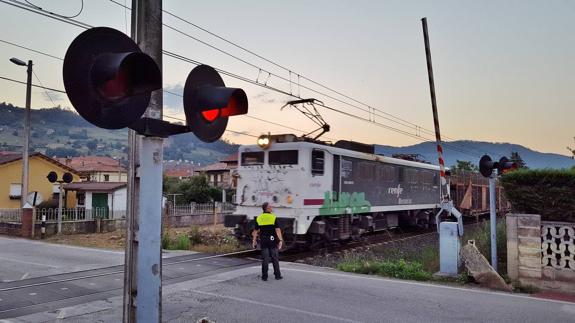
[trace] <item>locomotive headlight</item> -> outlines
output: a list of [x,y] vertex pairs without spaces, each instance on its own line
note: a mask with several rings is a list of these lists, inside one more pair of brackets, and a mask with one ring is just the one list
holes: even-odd
[[287,203],[290,204],[293,202],[293,197],[290,195],[288,195],[287,198]]
[[271,144],[270,136],[269,134],[267,135],[262,135],[258,137],[257,142],[258,146],[263,149],[268,149]]

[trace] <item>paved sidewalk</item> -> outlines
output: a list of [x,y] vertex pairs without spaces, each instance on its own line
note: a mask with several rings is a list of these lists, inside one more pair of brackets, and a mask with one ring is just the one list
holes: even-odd
[[[163,287],[163,322],[195,322],[203,317],[218,322],[568,322],[575,320],[575,304],[566,302],[540,299],[520,294],[510,294],[480,290],[398,280],[344,273],[328,269],[289,263],[281,263],[284,280],[263,282],[258,278],[259,266],[253,266]],[[4,322],[120,322],[122,318],[122,298],[118,296],[101,301],[10,319]]]

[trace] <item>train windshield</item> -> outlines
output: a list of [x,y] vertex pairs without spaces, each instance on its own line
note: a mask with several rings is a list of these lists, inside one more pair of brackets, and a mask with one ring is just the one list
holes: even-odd
[[280,151],[269,151],[269,156],[268,154],[269,161],[269,165],[297,165],[298,163],[298,151],[296,150],[284,150]]

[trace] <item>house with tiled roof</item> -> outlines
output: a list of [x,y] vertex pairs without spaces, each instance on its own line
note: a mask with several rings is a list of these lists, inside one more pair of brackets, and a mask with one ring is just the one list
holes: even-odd
[[231,155],[227,156],[216,163],[208,165],[199,169],[199,171],[207,176],[210,185],[224,189],[230,189],[234,190],[237,186],[237,178],[233,174],[237,168],[238,164],[238,154],[236,153]]
[[81,173],[82,179],[83,181],[92,182],[127,182],[127,171],[120,161],[109,157],[101,156],[82,156],[78,157],[57,158],[59,162],[72,168]]
[[[80,173],[73,169],[51,158],[40,153],[36,152],[29,155],[29,175],[28,192],[39,192],[44,201],[58,199],[59,191],[59,183],[50,183],[47,178],[48,172],[55,171],[60,179],[62,179],[64,173],[68,173],[72,174],[74,183],[80,181]],[[0,208],[17,208],[21,207],[22,199],[22,173],[23,167],[22,154],[13,152],[0,151]],[[64,202],[66,207],[71,207],[75,206],[76,196],[72,191],[69,195],[66,191]]]

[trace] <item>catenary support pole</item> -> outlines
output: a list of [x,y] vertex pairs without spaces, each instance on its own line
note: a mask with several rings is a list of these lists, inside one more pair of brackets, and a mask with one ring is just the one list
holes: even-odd
[[[124,292],[124,322],[161,322],[161,244],[162,180],[163,138],[143,137],[130,131],[129,136],[130,154],[129,177],[129,199],[128,203],[129,215],[127,232],[128,240],[126,248],[125,281]],[[132,37],[142,50],[156,61],[157,65],[162,69],[162,0],[132,0]],[[145,114],[147,118],[162,119],[162,89],[152,92],[150,103]]]
[[496,203],[496,191],[497,169],[494,169],[492,174],[489,179],[489,184],[490,218],[490,226],[491,248],[491,265],[496,272],[498,270],[497,257],[497,232]]

